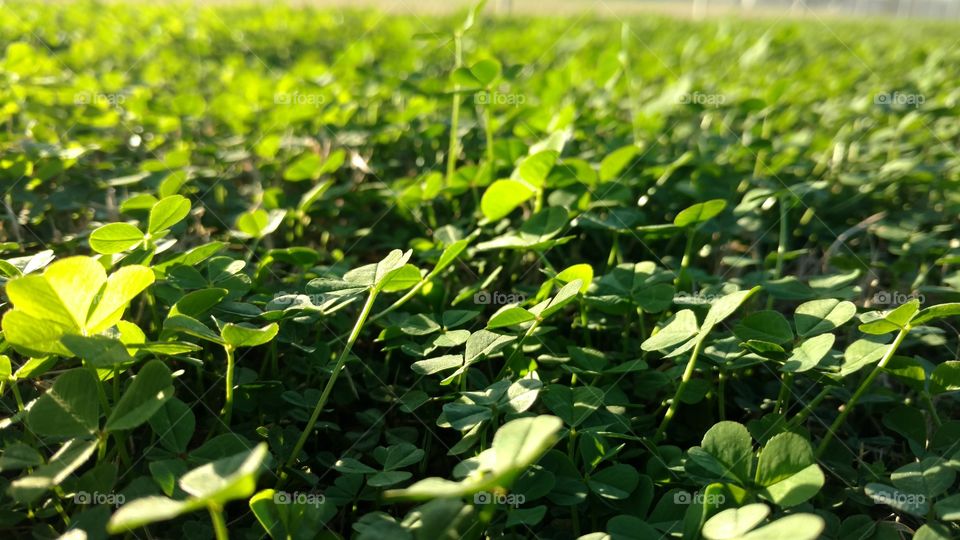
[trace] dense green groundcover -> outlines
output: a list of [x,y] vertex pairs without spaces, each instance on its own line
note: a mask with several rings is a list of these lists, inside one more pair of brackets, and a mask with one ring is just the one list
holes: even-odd
[[4,205],[0,243],[3,313],[0,364],[0,534],[5,538],[330,538],[760,539],[947,538],[960,536],[959,362],[960,232],[960,53],[955,25],[763,21],[503,19],[465,14],[445,19],[276,7],[4,2],[0,10],[0,176]]

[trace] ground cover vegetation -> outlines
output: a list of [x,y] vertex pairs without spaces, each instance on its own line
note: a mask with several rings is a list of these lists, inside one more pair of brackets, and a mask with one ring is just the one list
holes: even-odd
[[957,317],[960,313],[960,156],[960,60],[955,27],[934,23],[640,20],[490,17],[476,10],[445,18],[284,7],[5,2],[0,8],[0,177],[4,206],[0,248],[3,310],[0,367],[0,529],[10,538],[325,538],[836,539],[954,538],[960,529]]

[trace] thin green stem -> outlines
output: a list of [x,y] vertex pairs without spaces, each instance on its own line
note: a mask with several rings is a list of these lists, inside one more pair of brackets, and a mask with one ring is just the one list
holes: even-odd
[[722,367],[719,369],[717,397],[718,403],[718,416],[721,421],[726,420],[725,392],[726,380],[726,372]]
[[498,380],[502,378],[517,353],[522,351],[522,348],[527,338],[533,334],[543,320],[537,318],[531,326],[520,339],[515,348],[507,358],[497,378]]
[[674,285],[677,289],[686,288],[687,276],[686,276],[692,255],[694,242],[696,231],[694,228],[689,228],[687,235],[687,239],[679,271],[676,276],[674,283]]
[[794,377],[793,373],[785,373],[781,380],[781,385],[774,412],[780,414],[785,414],[789,402],[790,388]]
[[22,412],[26,409],[20,392],[17,384],[17,380],[13,379],[11,382],[10,387],[15,399],[18,408],[18,412]]
[[234,354],[235,348],[230,345],[225,345],[226,359],[227,363],[225,381],[226,379],[225,399],[222,414],[224,424],[229,428],[232,416],[234,383],[235,359]]
[[705,335],[703,338],[699,339],[694,347],[693,351],[682,376],[681,381],[661,423],[658,428],[655,436],[655,440],[661,440],[666,432],[668,425],[678,409],[680,401],[684,391],[695,372],[696,362],[703,346],[705,339]]
[[[445,182],[445,187],[449,187],[456,168],[457,155],[459,154],[459,142],[458,138],[459,122],[459,116],[461,101],[460,88],[459,84],[455,84],[452,99],[451,121]],[[454,34],[455,52],[455,69],[462,67],[462,36],[459,31]]]
[[229,536],[227,527],[222,508],[212,505],[207,507],[210,515],[214,530],[216,540],[229,540]]
[[[779,198],[778,206],[780,215],[779,220],[779,234],[773,279],[776,280],[782,277],[784,264],[789,238],[789,209],[787,206],[788,195],[782,194]],[[774,299],[772,295],[767,298],[767,309],[771,309],[773,304]]]
[[779,232],[778,245],[776,255],[776,260],[774,272],[774,279],[779,279],[782,275],[785,257],[789,240],[789,209],[787,206],[788,195],[782,194],[778,203],[780,215]]
[[485,148],[486,158],[489,170],[488,173],[488,179],[491,183],[495,178],[495,171],[494,136],[492,120],[491,108],[489,104],[484,107],[484,117],[485,139],[486,137]]
[[942,422],[937,411],[934,403],[931,397],[927,392],[922,392],[922,398],[930,413],[931,417],[936,425],[938,427],[942,425]]
[[908,324],[899,331],[896,337],[886,351],[884,355],[867,377],[860,385],[844,406],[840,414],[831,425],[817,449],[816,455],[818,459],[823,455],[830,442],[844,422],[860,398],[866,393],[873,382],[894,355],[911,328]]
[[811,400],[807,403],[801,411],[788,422],[788,426],[795,427],[799,426],[823,400],[833,391],[834,387],[830,386],[826,386]]
[[342,370],[353,346],[367,320],[377,295],[377,290],[371,290],[341,354],[329,378],[304,430],[298,440],[281,473],[281,479],[285,478],[286,470],[290,468],[297,459],[330,395],[339,374]]

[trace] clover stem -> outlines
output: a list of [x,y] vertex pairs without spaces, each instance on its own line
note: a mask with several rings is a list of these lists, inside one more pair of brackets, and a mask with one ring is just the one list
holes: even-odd
[[[779,219],[779,235],[773,279],[776,280],[782,277],[784,262],[789,240],[789,229],[787,201],[787,195],[781,195],[778,202],[780,218]],[[772,307],[774,299],[773,296],[768,296],[766,307],[769,311]]]
[[702,338],[697,341],[686,367],[683,373],[681,381],[674,396],[669,405],[664,417],[655,434],[655,440],[661,440],[666,432],[668,426],[678,407],[683,393],[695,371],[696,362],[703,346],[705,339]]
[[608,255],[607,264],[607,268],[613,268],[616,264],[619,257],[619,234],[616,232],[614,232],[610,251]]
[[214,530],[216,540],[229,540],[229,534],[223,514],[222,509],[213,505],[208,506],[208,511],[210,515]]
[[677,288],[686,287],[686,276],[692,254],[695,236],[696,232],[694,228],[689,228],[687,234],[687,239],[680,267],[674,282],[674,286]]
[[829,386],[826,386],[811,400],[806,404],[802,410],[789,421],[787,423],[788,426],[794,427],[799,426],[824,399],[833,391],[833,387]]
[[225,399],[222,413],[224,424],[229,428],[232,416],[234,380],[234,373],[235,361],[234,354],[235,348],[230,345],[225,345],[226,359],[227,362],[225,380],[226,380]]
[[[488,178],[491,183],[496,177],[494,165],[495,161],[494,148],[494,138],[492,120],[491,108],[489,104],[483,107],[484,113],[484,123],[486,143],[485,145],[486,157],[489,169]],[[472,191],[476,194],[476,188]]]
[[794,375],[791,373],[787,373],[783,375],[781,382],[781,387],[778,396],[774,412],[781,414],[785,414],[789,399],[790,389]]
[[370,292],[345,346],[334,367],[332,372],[312,413],[292,452],[284,466],[284,471],[281,471],[281,481],[285,478],[285,470],[291,467],[299,455],[316,422],[328,399],[339,374],[343,369],[351,350],[367,320],[377,295],[376,289],[370,291]]
[[10,387],[15,399],[18,408],[18,412],[23,412],[25,408],[24,403],[15,379],[11,381]]
[[842,425],[861,397],[866,393],[873,382],[893,356],[904,339],[909,332],[911,328],[908,324],[900,330],[894,340],[887,349],[884,355],[867,377],[860,385],[852,396],[844,405],[843,410],[831,425],[816,451],[816,456],[818,459],[822,456],[833,437],[837,431]]
[[[568,456],[571,462],[575,462],[576,448],[576,439],[577,433],[575,427],[571,427],[569,431],[569,437],[567,450]],[[579,538],[580,534],[580,530],[579,515],[577,509],[577,505],[573,505],[571,508],[571,517],[574,536]]]
[[[458,130],[461,96],[459,92],[460,88],[459,84],[455,84],[452,100],[451,120],[446,172],[444,187],[449,187],[456,168],[456,161],[459,151]],[[462,36],[459,31],[454,34],[455,52],[455,70],[462,66]]]
[[370,318],[370,322],[377,320],[400,307],[416,295],[430,280],[432,276],[428,275],[417,283],[405,294],[391,305]]
[[938,427],[942,425],[942,421],[941,420],[931,397],[929,393],[923,391],[922,397],[927,407],[934,422]]
[[722,421],[726,420],[725,393],[726,379],[726,373],[722,366],[719,368],[717,398],[718,402],[718,415],[720,420]]
[[502,378],[517,353],[522,351],[522,347],[527,338],[533,334],[538,327],[542,320],[543,319],[537,318],[530,327],[520,339],[516,347],[507,358],[497,378],[498,380]]
[[580,325],[581,325],[584,342],[587,347],[592,347],[592,342],[589,327],[589,319],[585,302],[580,302],[579,307]]
[[779,279],[782,275],[785,257],[789,240],[789,224],[788,220],[789,214],[787,204],[787,196],[782,194],[779,202],[780,222],[778,244],[776,255],[776,260],[774,272],[774,279]]

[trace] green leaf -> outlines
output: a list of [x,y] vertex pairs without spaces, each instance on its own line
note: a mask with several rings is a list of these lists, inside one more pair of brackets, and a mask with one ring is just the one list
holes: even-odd
[[960,494],[953,494],[938,501],[934,504],[934,508],[939,518],[946,521],[960,521]]
[[268,489],[256,493],[249,501],[250,509],[273,540],[299,540],[313,537],[336,512],[336,508],[321,495],[292,494],[287,492]]
[[110,431],[116,431],[132,429],[148,421],[173,395],[172,377],[169,369],[161,360],[152,360],[143,366],[112,411],[104,429]]
[[27,414],[27,422],[31,430],[38,435],[53,437],[79,437],[93,434],[99,427],[99,401],[96,380],[88,369],[76,368],[65,372],[58,377],[50,389],[38,398]]
[[99,368],[111,368],[132,362],[133,358],[129,353],[124,343],[119,340],[104,336],[65,335],[61,338],[61,342],[74,354],[83,359],[91,366]]
[[286,210],[274,210],[268,213],[266,210],[258,209],[243,213],[237,218],[236,225],[237,230],[241,233],[240,236],[259,239],[267,236],[277,230],[286,215]]
[[947,361],[937,365],[930,376],[930,392],[935,395],[960,390],[960,361]]
[[162,496],[145,496],[137,499],[124,505],[112,515],[108,523],[107,529],[109,533],[116,534],[132,530],[151,523],[169,520],[184,514],[203,508],[202,502],[197,500],[175,500]]
[[854,317],[856,313],[856,307],[852,302],[833,299],[822,299],[807,302],[797,307],[794,317],[797,332],[800,337],[808,337],[831,331],[841,326]]
[[445,248],[441,254],[435,267],[429,272],[429,277],[435,276],[455,262],[466,249],[472,239],[461,239],[451,244]]
[[105,285],[84,326],[87,334],[94,334],[102,332],[115,325],[121,318],[129,302],[154,282],[155,278],[154,273],[148,267],[137,265],[130,265],[121,268],[109,276]]
[[453,355],[446,355],[434,358],[414,362],[411,367],[414,372],[423,375],[430,375],[452,369],[461,367],[463,364],[463,357],[458,353]]
[[795,506],[807,500],[820,491],[824,482],[824,476],[816,462],[810,443],[803,436],[788,432],[776,435],[769,440],[760,453],[755,481],[763,487],[762,496],[783,507]]
[[268,455],[267,444],[261,443],[251,450],[217,460],[192,470],[182,477],[179,482],[180,487],[187,493],[206,502],[225,503],[231,500],[247,497],[252,494],[256,485],[256,480],[263,468]]
[[271,323],[261,328],[258,328],[243,324],[226,323],[221,330],[221,337],[225,343],[235,348],[246,347],[255,347],[269,342],[277,335],[279,328],[278,323]]
[[781,344],[787,343],[793,339],[793,333],[789,323],[781,314],[775,311],[766,310],[752,313],[744,317],[734,328],[735,335],[743,340],[758,340]]
[[497,180],[486,189],[481,199],[481,210],[486,219],[490,221],[496,221],[506,216],[525,201],[533,197],[535,191],[525,183],[514,180]]
[[29,445],[15,442],[7,445],[0,456],[0,472],[6,472],[39,466],[43,464],[43,458],[39,452]]
[[590,475],[587,480],[588,486],[598,495],[603,498],[615,500],[627,499],[637,486],[640,476],[634,467],[626,464],[616,464]]
[[727,202],[722,199],[716,199],[695,204],[678,213],[673,222],[675,226],[682,227],[687,227],[705,222],[720,214],[726,208]]
[[615,181],[620,174],[640,152],[641,148],[635,145],[629,145],[620,148],[606,155],[601,161],[599,175],[601,182]]
[[844,361],[841,367],[841,376],[845,377],[861,369],[878,361],[885,353],[889,345],[887,344],[890,340],[889,336],[871,336],[857,340],[848,346],[844,353]]
[[712,426],[705,434],[699,447],[691,448],[690,457],[696,460],[696,449],[700,450],[713,458],[722,467],[717,471],[711,471],[720,473],[719,479],[724,479],[744,485],[750,480],[753,463],[753,444],[752,439],[746,427],[736,422],[728,421],[721,421]]
[[830,351],[836,339],[834,335],[828,333],[814,336],[801,343],[799,346],[794,348],[790,356],[785,363],[782,370],[786,372],[803,372],[815,368],[820,362]]
[[592,266],[584,263],[570,266],[565,269],[556,275],[554,279],[563,284],[569,283],[575,280],[579,280],[582,284],[579,291],[582,294],[586,294],[593,280],[594,272]]
[[740,306],[762,288],[758,286],[749,290],[743,291],[738,291],[724,296],[716,300],[711,306],[707,314],[699,333],[701,338],[706,336],[713,327],[723,321],[735,312]]
[[470,335],[466,343],[465,348],[464,359],[466,364],[470,364],[485,356],[490,356],[498,352],[511,342],[517,339],[515,336],[511,336],[499,334],[485,330],[480,330]]
[[938,457],[927,457],[921,461],[910,463],[899,468],[891,474],[891,481],[897,489],[909,493],[916,493],[925,495],[929,499],[933,499],[947,492],[956,480],[956,471],[946,463],[945,459]]
[[547,177],[555,164],[559,155],[556,151],[550,150],[544,150],[527,157],[522,161],[511,176],[512,179],[519,180],[534,189],[542,189],[546,182]]
[[221,506],[229,501],[248,497],[255,491],[257,478],[264,467],[268,455],[266,443],[261,443],[251,450],[217,460],[192,470],[179,479],[179,484],[181,489],[190,496],[185,500],[173,500],[165,497],[151,496],[138,499],[126,504],[114,513],[107,525],[108,532],[115,534],[128,531],[154,522],[167,520],[210,505]]
[[177,454],[186,452],[195,430],[196,418],[189,406],[178,399],[172,398],[165,402],[149,419],[149,424],[158,438],[160,445],[169,451]]
[[960,315],[960,303],[948,303],[929,307],[919,311],[910,322],[911,326],[918,326],[944,318]]
[[47,464],[38,467],[29,474],[14,481],[10,484],[9,493],[15,499],[23,503],[31,503],[40,497],[44,492],[60,485],[71,474],[82,466],[93,454],[97,447],[97,442],[94,438],[89,440],[71,439],[65,443],[50,459]]
[[112,223],[100,227],[94,230],[90,235],[89,239],[90,247],[98,253],[107,254],[113,254],[127,251],[135,247],[143,241],[144,235],[137,227],[127,223]]
[[392,272],[385,278],[381,287],[381,291],[386,292],[397,292],[409,289],[421,281],[421,274],[419,269],[415,265],[407,264]]
[[283,179],[288,181],[297,182],[310,179],[314,180],[319,178],[322,173],[323,164],[323,160],[320,155],[313,152],[307,152],[299,157],[284,170]]
[[218,334],[214,332],[208,327],[192,317],[180,314],[170,316],[165,320],[163,325],[165,333],[170,332],[180,333],[222,345],[226,343]]
[[577,278],[563,286],[549,302],[540,315],[544,319],[557,312],[565,306],[576,299],[579,292],[582,286],[582,282]]
[[537,319],[535,315],[526,309],[519,307],[508,307],[497,312],[489,321],[486,328],[491,329],[513,326]]
[[868,483],[864,488],[864,493],[878,504],[884,504],[902,512],[908,513],[922,518],[929,512],[929,505],[928,500],[925,495],[913,493],[905,493],[893,487],[884,484],[876,483]]
[[406,489],[386,491],[383,495],[389,499],[401,499],[424,500],[445,497],[454,498],[496,488],[508,489],[516,478],[555,444],[562,422],[558,417],[544,416],[519,418],[506,423],[497,430],[490,449],[476,458],[479,469],[462,481],[456,482],[439,478],[428,478],[415,483]]
[[794,540],[815,540],[820,538],[826,524],[823,518],[818,515],[801,513],[789,515],[760,528],[751,531],[743,536],[741,540],[780,540],[787,538]]
[[604,393],[601,389],[591,386],[577,386],[573,388],[562,384],[551,384],[541,395],[542,402],[548,409],[562,419],[567,426],[577,427],[594,413],[603,403]]
[[152,236],[156,237],[160,233],[170,228],[181,221],[189,214],[191,206],[190,201],[186,198],[180,195],[171,195],[162,199],[152,206],[150,211],[147,232]]
[[221,288],[206,288],[192,291],[184,295],[173,305],[168,314],[170,316],[181,314],[196,318],[204,314],[223,300],[227,295],[229,290]]
[[913,540],[952,540],[955,536],[953,529],[945,524],[933,521],[929,521],[917,529],[913,537]]
[[701,533],[706,540],[729,540],[738,539],[764,521],[770,512],[769,507],[762,503],[756,503],[737,508],[732,508],[724,510],[715,515],[704,524]]
[[469,68],[472,74],[483,87],[488,87],[500,77],[502,69],[501,65],[496,59],[482,59]]
[[645,351],[660,351],[674,346],[684,342],[697,335],[699,330],[695,313],[688,309],[679,311],[668,324],[643,342],[640,348]]
[[873,335],[880,335],[902,330],[910,321],[919,309],[919,300],[915,299],[900,306],[893,310],[882,315],[882,318],[860,325],[858,329],[862,332]]

